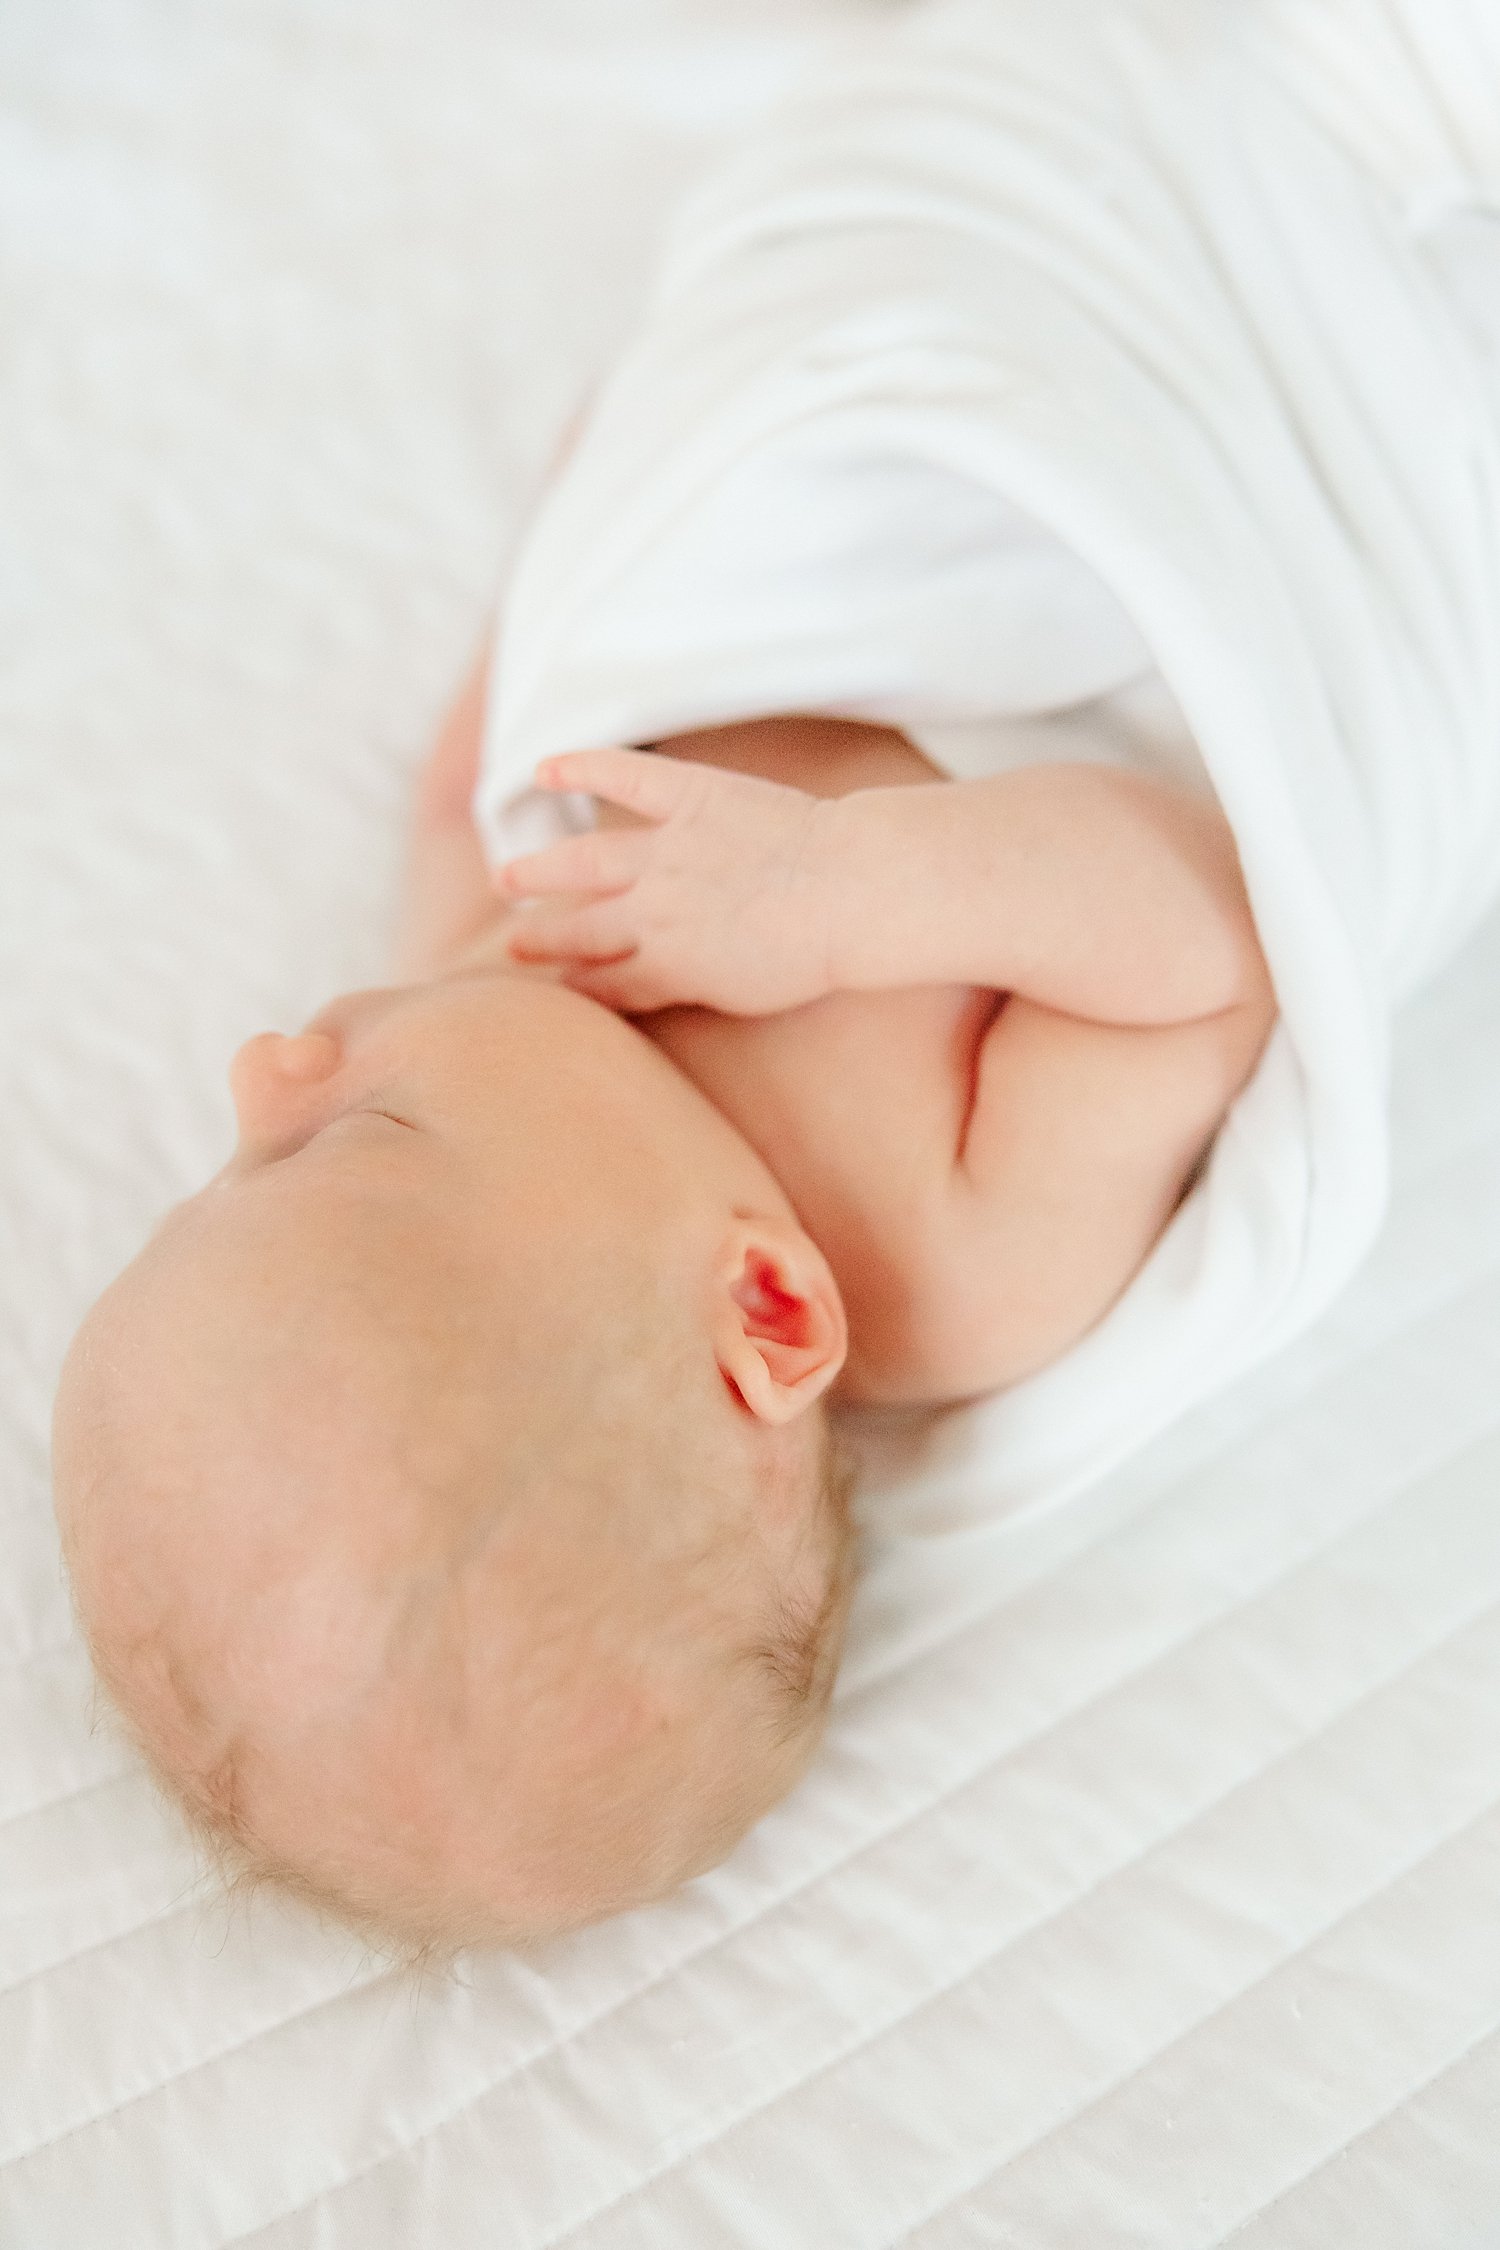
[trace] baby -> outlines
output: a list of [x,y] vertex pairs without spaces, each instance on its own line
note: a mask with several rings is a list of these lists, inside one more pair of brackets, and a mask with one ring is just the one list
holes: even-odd
[[232,1064],[239,1146],[219,1176],[173,1213],[84,1324],[57,1402],[56,1492],[67,1557],[97,1668],[156,1773],[216,1849],[365,1929],[422,1949],[540,1937],[660,1896],[717,1860],[802,1770],[820,1733],[851,1589],[850,1522],[828,1402],[944,1403],[1010,1383],[1059,1354],[1106,1311],[1155,1241],[1263,1045],[1275,1009],[1228,827],[1211,801],[1137,774],[1073,763],[948,782],[897,732],[796,714],[548,761],[538,784],[598,799],[605,825],[489,871],[469,815],[485,692],[475,677],[430,762],[419,804],[398,984],[336,1001],[297,1035],[253,1038]]
[[[535,1937],[660,1896],[722,1855],[809,1759],[829,1697],[850,1593],[850,1524],[829,1405],[934,1406],[1021,1386],[1089,1338],[1031,1426],[1108,1376],[1104,1438],[1141,1428],[1310,1319],[1368,1245],[1383,1198],[1383,1051],[1391,1004],[1470,927],[1496,886],[1494,325],[1497,150],[1475,0],[1347,0],[1213,12],[1176,0],[1068,11],[1050,0],[950,0],[896,14],[708,184],[519,559],[494,692],[472,681],[425,777],[398,984],[334,1003],[296,1037],[258,1037],[234,1061],[238,1151],[165,1225],[84,1325],[58,1399],[56,1496],[79,1605],[100,1672],[157,1772],[204,1832],[250,1869],[418,1947]],[[1195,1206],[1144,1268],[1252,1072]],[[1461,275],[1444,264],[1442,213],[1467,214]],[[1276,965],[1282,1021],[1259,943],[1236,835]]]

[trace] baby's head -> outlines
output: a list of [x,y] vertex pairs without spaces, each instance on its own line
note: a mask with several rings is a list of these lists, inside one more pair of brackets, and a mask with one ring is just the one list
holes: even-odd
[[417,1948],[515,1940],[561,1930],[658,1896],[715,1862],[800,1772],[820,1729],[849,1596],[849,1524],[821,1402],[846,1349],[843,1313],[829,1270],[755,1152],[635,1028],[572,991],[481,963],[433,983],[341,1001],[298,1038],[252,1040],[233,1069],[240,1147],[223,1174],[176,1212],[94,1310],[73,1349],[59,1395],[55,1478],[65,1549],[99,1673],[160,1778],[229,1860]]

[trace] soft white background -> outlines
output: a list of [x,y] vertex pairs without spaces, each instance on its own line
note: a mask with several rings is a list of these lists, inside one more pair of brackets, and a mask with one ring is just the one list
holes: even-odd
[[1437,2250],[1500,2239],[1500,935],[1494,924],[1401,1029],[1395,1212],[1374,1263],[1319,1332],[1053,1524],[961,1554],[887,1553],[826,1755],[795,1801],[685,1899],[521,1962],[476,1960],[454,1982],[414,1990],[292,1911],[226,1915],[109,1729],[93,1730],[46,1498],[46,1413],[59,1356],[89,1297],[228,1145],[223,1065],[237,1040],[378,974],[410,772],[483,623],[551,444],[631,313],[664,211],[719,138],[775,89],[797,44],[878,0],[231,0],[25,0],[0,14],[0,1887],[0,2244],[7,2250],[410,2250],[1016,2247],[1020,2250]]

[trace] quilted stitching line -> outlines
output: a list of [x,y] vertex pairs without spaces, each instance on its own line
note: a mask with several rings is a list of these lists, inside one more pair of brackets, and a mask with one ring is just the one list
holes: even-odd
[[[921,2233],[995,2179],[1019,2157],[1028,2155],[1074,2127],[1081,2119],[1109,2100],[1126,2080],[1158,2062],[1243,2001],[1273,1974],[1299,1959],[1366,1910],[1376,1899],[1409,1879],[1419,1868],[1470,1834],[1481,1832],[1487,1824],[1500,1823],[1500,1810],[1493,1803],[1432,1842],[1275,1963],[1273,1969],[1262,1974],[1177,2033],[1041,2133],[1014,2150],[999,2165],[992,2165],[928,2211],[895,2242],[902,2246],[911,2245]],[[555,2250],[551,2243],[542,2250]]]
[[[0,1830],[22,1821],[41,1818],[121,1783],[141,1779],[140,1768],[128,1764],[115,1773],[79,1783],[61,1795],[32,1804],[13,1807],[0,1813]],[[0,1988],[0,1999],[5,1996]]]
[[115,1944],[159,1927],[202,1906],[205,1902],[203,1898],[185,1898],[179,1893],[169,1906],[122,1930],[110,1932],[71,1952],[62,1961],[50,1963],[28,1973],[0,1992],[0,2001],[6,2001],[23,1992],[32,1984],[64,1967],[83,1961]]
[[[1189,1820],[1161,1830],[1138,1852],[1100,1875],[1047,1914],[1024,1925],[992,1953],[969,1965],[958,1977],[796,2081],[797,2091],[920,2014],[923,2008],[946,1995],[979,1969],[987,1967],[1062,1911],[1072,1911],[1106,1884],[1133,1870],[1174,1834],[1182,1833],[1317,1740],[1322,1733],[1395,1684],[1453,1638],[1492,1614],[1500,1614],[1500,1603],[1491,1602],[1423,1646],[1393,1672],[1376,1681],[1305,1736],[1298,1737],[1286,1750],[1196,1809]],[[330,2201],[445,2130],[467,2112],[559,2050],[565,2042],[585,2037],[680,1971],[696,1966],[749,1925],[742,1923],[715,1936],[505,2072],[469,2094],[418,2133],[364,2167],[249,2230],[222,2243],[219,2250],[237,2250],[299,2212]],[[1147,1677],[1164,1658],[1159,1657],[1077,1706],[999,1759],[972,1771],[917,1809],[839,1857],[760,1908],[752,1919],[768,1919],[859,1858],[864,1851],[877,1849],[1000,1771],[1081,1712],[1106,1699],[1127,1681]],[[785,2087],[691,2147],[635,2185],[632,2196],[673,2171],[703,2147],[785,2097]],[[616,2197],[571,2222],[565,2230],[531,2246],[531,2250],[555,2250],[605,2210],[626,2199]],[[1175,1654],[1201,1636],[1195,1633],[1165,1654]],[[1232,1605],[1231,1612],[1250,1605],[1250,1599]]]
[[[355,1993],[371,1989],[399,1972],[386,1968],[360,1981],[352,1981],[340,1990],[291,2011],[271,2025],[262,2026],[225,2046],[193,2058],[192,2062],[98,2112],[86,2120],[17,2151],[4,2159],[4,2165],[21,2165],[72,2138],[76,2133],[113,2122],[137,2103],[161,2093],[197,2071],[225,2061],[262,2038],[305,2020]],[[148,1928],[173,1918],[169,1913],[139,1927]]]
[[[754,2104],[650,2174],[637,2181],[628,2196],[612,2198],[532,2246],[532,2250],[560,2250],[605,2210],[622,2205],[673,2173],[715,2141],[774,2107],[791,2093],[801,2094],[808,2086],[851,2061],[884,2038],[916,2022],[928,2008],[942,2002],[974,1976],[989,1969],[1062,1913],[1071,1913],[1106,1886],[1138,1869],[1166,1842],[1184,1834],[1316,1742],[1333,1725],[1339,1723],[1422,1662],[1453,1636],[1447,1633],[1386,1679],[1379,1682],[1276,1758],[1200,1806],[1187,1819],[1159,1832],[1139,1851],[1092,1880],[1080,1890],[1011,1934],[1002,1944],[965,1966],[961,1973],[928,1992],[918,2000],[774,2094]],[[1274,1967],[1279,1970],[1318,1943],[1430,1857],[1468,1831],[1500,1816],[1493,1804],[1459,1824],[1293,1949],[1280,1957]],[[1255,1989],[1252,1983],[1217,2006],[1144,2059],[1152,2063]],[[1023,2144],[1006,2162],[1071,2124],[1116,2089],[1119,2079],[1052,2127],[1034,2143]],[[916,2222],[920,2228],[959,2201],[955,2196]],[[987,2172],[960,2191],[960,2197],[983,2185],[993,2173]],[[1500,1614],[1500,1604],[1491,1604],[1481,1614]],[[1135,2062],[1130,2074],[1144,2066]]]
[[1500,2044],[1500,2032],[1492,2027],[1467,2041],[1432,2070],[1411,2083],[1396,2100],[1381,2110],[1356,2134],[1338,2143],[1235,2225],[1222,2239],[1216,2250],[1227,2250],[1263,2217],[1279,2208],[1286,2200],[1370,2138],[1427,2090],[1454,2074],[1485,2047]]

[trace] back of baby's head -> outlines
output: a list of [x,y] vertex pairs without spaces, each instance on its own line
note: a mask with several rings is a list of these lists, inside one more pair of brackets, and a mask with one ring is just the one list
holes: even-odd
[[564,1330],[541,1321],[533,1351],[428,1244],[368,1234],[332,1214],[332,1242],[267,1245],[251,1226],[154,1245],[97,1308],[71,1356],[58,1406],[57,1493],[77,1601],[99,1675],[152,1768],[222,1863],[241,1877],[272,1879],[370,1934],[422,1951],[545,1935],[658,1896],[718,1860],[806,1764],[832,1684],[851,1578],[846,1493],[817,1411],[767,1445],[709,1403],[690,1326],[656,1288],[648,1256]]

